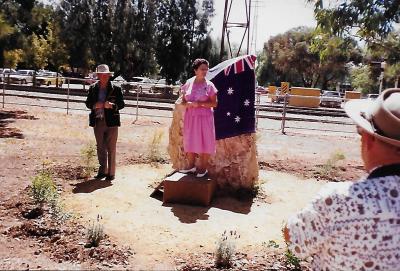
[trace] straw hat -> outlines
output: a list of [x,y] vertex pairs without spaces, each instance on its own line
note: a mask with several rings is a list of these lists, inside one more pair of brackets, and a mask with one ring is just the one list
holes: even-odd
[[109,66],[105,64],[101,64],[97,66],[96,70],[96,74],[111,74],[112,76],[113,72],[110,72],[109,67]]
[[359,126],[368,133],[380,140],[400,148],[400,89],[393,88],[385,90],[375,101],[355,100],[351,100],[345,104],[345,110],[348,116]]

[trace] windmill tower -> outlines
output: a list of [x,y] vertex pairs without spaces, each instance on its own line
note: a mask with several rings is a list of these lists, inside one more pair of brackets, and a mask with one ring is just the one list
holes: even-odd
[[[243,49],[246,54],[249,54],[250,46],[250,32],[251,4],[252,0],[225,0],[224,16],[223,20],[222,33],[221,43],[220,60],[222,61],[223,56],[225,49],[225,38],[228,45],[228,53],[230,58],[232,58],[240,55],[242,50],[243,44],[245,42],[247,47]],[[241,41],[235,56],[233,52],[231,40],[230,35],[232,28],[239,28],[243,29],[243,33]],[[241,7],[245,6],[245,12],[243,12],[245,18],[239,22],[235,21],[231,21],[231,15],[232,7],[237,8],[237,4],[241,4]]]

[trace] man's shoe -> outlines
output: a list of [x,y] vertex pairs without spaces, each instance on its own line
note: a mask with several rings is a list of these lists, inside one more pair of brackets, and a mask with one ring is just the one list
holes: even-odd
[[103,173],[98,173],[95,177],[94,175],[94,179],[102,179],[108,177],[108,175]]
[[181,173],[192,173],[196,172],[196,167],[194,167],[190,169],[184,169],[178,171]]
[[115,179],[115,176],[113,175],[107,175],[106,179],[104,180],[109,181],[111,181]]
[[207,168],[203,173],[197,173],[196,177],[200,178],[205,176],[208,172]]

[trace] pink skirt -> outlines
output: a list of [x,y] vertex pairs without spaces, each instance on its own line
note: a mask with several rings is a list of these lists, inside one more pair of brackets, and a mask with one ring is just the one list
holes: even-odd
[[191,108],[186,110],[184,120],[183,137],[184,135],[184,148],[185,152],[196,153],[200,153],[215,154],[216,150],[216,142],[215,135],[214,118],[213,113],[211,109],[199,108]]

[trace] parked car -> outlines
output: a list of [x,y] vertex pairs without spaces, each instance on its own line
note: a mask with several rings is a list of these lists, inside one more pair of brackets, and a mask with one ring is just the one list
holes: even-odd
[[112,82],[115,85],[121,87],[122,85],[122,84],[126,83],[126,81],[120,74],[119,76],[113,79]]
[[16,70],[8,68],[0,68],[0,82],[3,82],[5,77],[8,77],[9,74],[15,74],[16,72]]
[[[279,86],[276,90],[275,94],[276,95],[271,98],[272,102],[280,103],[285,101],[285,95],[281,93],[281,89]],[[286,100],[286,103],[289,103],[290,97],[289,95]],[[290,94],[289,92],[288,94]]]
[[374,100],[378,98],[379,96],[379,94],[368,94],[367,97],[368,100]]
[[[18,70],[16,73],[12,74],[8,77],[4,79],[7,80],[8,83],[21,84],[33,83],[33,78],[35,71],[33,70]],[[9,77],[9,81],[8,80]]]
[[150,92],[153,93],[160,93],[167,94],[169,95],[173,93],[173,86],[167,84],[166,79],[160,79],[151,87]]
[[338,91],[324,91],[320,99],[320,106],[325,107],[341,107],[342,101],[342,99]]
[[84,80],[84,84],[90,85],[96,82],[97,82],[98,78],[97,79],[97,74],[95,73],[89,73],[89,75],[83,78],[86,80]]
[[[58,86],[61,87],[63,83],[63,78],[59,76],[57,79],[57,74],[56,72],[47,71],[40,73],[36,78],[36,84],[37,86],[44,85],[50,86],[51,85],[57,85],[57,82],[58,84]],[[58,79],[58,82],[57,81]]]
[[256,90],[256,92],[263,94],[268,93],[268,89],[262,86],[257,86],[255,90]]
[[150,92],[151,88],[154,83],[153,82],[150,78],[144,77],[132,77],[130,80],[121,84],[122,90],[126,93],[128,93],[132,91],[137,91],[140,93],[141,93],[145,90]]

